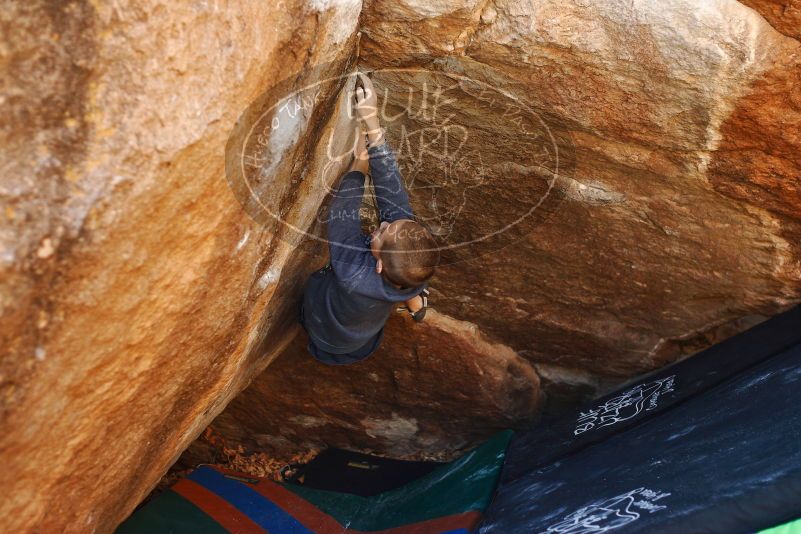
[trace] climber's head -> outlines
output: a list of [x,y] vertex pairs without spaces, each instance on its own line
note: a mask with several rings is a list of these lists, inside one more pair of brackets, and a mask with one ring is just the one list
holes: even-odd
[[433,276],[435,268],[439,261],[439,253],[436,242],[430,232],[420,224],[410,219],[402,219],[389,223],[385,221],[371,234],[371,251],[377,262],[376,271],[384,276],[386,280],[396,286],[407,288],[418,287]]

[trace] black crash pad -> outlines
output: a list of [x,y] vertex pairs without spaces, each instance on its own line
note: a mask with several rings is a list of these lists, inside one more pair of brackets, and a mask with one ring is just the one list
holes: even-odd
[[618,529],[622,532],[749,532],[801,516],[801,309],[796,308],[695,356],[603,398],[545,430],[538,429],[516,436],[510,447],[498,491],[480,532],[600,533]]
[[334,448],[330,448],[323,451],[308,463],[297,467],[297,471],[287,482],[310,488],[353,494],[368,497],[401,487],[428,474],[444,464],[439,462],[424,462],[399,460],[375,456]]
[[655,416],[681,402],[698,395],[731,377],[741,373],[787,348],[801,342],[801,306],[794,308],[674,365],[667,367],[582,407],[573,414],[517,435],[513,439],[502,477],[503,481],[515,479],[540,465],[544,466],[637,424],[647,418]]

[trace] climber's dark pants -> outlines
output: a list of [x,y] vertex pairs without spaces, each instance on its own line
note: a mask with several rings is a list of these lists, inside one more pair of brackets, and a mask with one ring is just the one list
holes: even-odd
[[355,363],[363,360],[370,356],[379,346],[383,338],[383,330],[368,344],[354,352],[347,354],[336,354],[330,353],[318,348],[310,338],[307,347],[308,352],[317,360],[328,365],[345,365]]
[[[309,335],[307,348],[308,352],[317,360],[328,365],[345,365],[355,363],[365,359],[373,353],[380,345],[384,336],[384,328],[369,342],[364,346],[354,352],[346,354],[336,354],[328,352],[316,346]],[[306,327],[304,323],[304,311],[303,304],[301,301],[299,318],[299,322],[306,332]],[[330,265],[328,265],[319,271],[320,272],[330,269]]]

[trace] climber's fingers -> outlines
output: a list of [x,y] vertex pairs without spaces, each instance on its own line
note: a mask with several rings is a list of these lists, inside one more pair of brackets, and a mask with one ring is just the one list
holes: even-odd
[[374,99],[370,98],[371,96],[369,91],[362,88],[357,88],[355,91],[355,97],[358,104],[364,107],[375,107]]
[[353,94],[353,100],[352,107],[354,112],[360,117],[364,115],[363,107],[364,97],[364,90],[360,87],[355,87]]
[[358,75],[358,83],[369,92],[371,92],[373,87],[372,80],[363,73],[359,72]]
[[375,90],[370,79],[361,73],[357,73],[356,83],[353,90],[353,108],[360,118],[365,121],[377,116],[377,98]]
[[372,81],[367,76],[362,73],[358,73],[357,84],[356,82],[355,91],[357,95],[362,95],[365,100],[374,105],[376,100],[376,93]]

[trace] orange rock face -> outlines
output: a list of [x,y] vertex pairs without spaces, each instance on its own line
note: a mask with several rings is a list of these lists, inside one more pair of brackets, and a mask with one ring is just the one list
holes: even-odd
[[775,28],[780,32],[786,35],[797,39],[801,37],[801,2],[798,0],[743,0],[742,3],[754,9],[762,15]]
[[[0,189],[0,454],[3,462],[0,530],[7,532],[108,532],[133,509],[185,447],[288,339],[288,307],[306,268],[279,223],[254,223],[233,195],[225,176],[225,145],[239,114],[274,82],[291,77],[298,85],[305,83],[306,63],[329,65],[329,76],[345,72],[354,52],[359,2],[345,2],[332,6],[290,2],[187,3],[143,1],[103,5],[77,2],[17,2],[0,13],[2,33],[2,183]],[[319,174],[326,148],[316,144],[338,123],[337,87],[332,88],[298,128],[297,145],[304,149],[286,159],[296,165],[275,171],[266,192],[283,199],[286,220],[308,227],[326,190],[315,184],[292,185],[293,177]]]
[[769,219],[780,233],[781,240],[777,240],[775,246],[783,250],[786,257],[785,272],[792,269],[797,270],[801,264],[801,184],[801,112],[801,41],[786,39],[775,48],[764,70],[749,88],[748,94],[739,100],[720,128],[721,142],[710,163],[710,179],[720,193],[750,205],[759,206],[771,215],[765,219]]
[[509,348],[487,341],[475,326],[431,311],[423,323],[417,324],[407,316],[392,317],[386,328],[384,342],[379,350],[365,361],[349,366],[329,366],[317,362],[306,351],[306,336],[302,333],[213,423],[214,430],[249,449],[285,456],[299,449],[316,449],[331,446],[377,451],[395,456],[447,455],[485,439],[500,429],[519,426],[535,419],[541,407],[538,375],[531,365]]
[[[602,389],[617,380],[659,367],[721,340],[800,300],[799,214],[799,42],[786,36],[794,31],[792,2],[779,11],[764,3],[752,6],[769,20],[736,2],[688,2],[632,6],[612,1],[587,3],[536,1],[423,3],[374,0],[364,8],[360,62],[369,69],[384,101],[382,112],[390,144],[396,149],[416,210],[441,239],[444,262],[432,284],[435,306],[455,318],[467,320],[535,366],[552,401]],[[425,449],[426,438],[440,446],[434,426],[416,429],[414,448],[392,449],[397,443],[371,439],[356,415],[379,405],[387,422],[387,406],[375,400],[356,405],[347,378],[363,377],[361,369],[322,371],[314,385],[333,399],[322,406],[307,404],[300,411],[317,426],[309,431],[279,415],[299,409],[278,399],[293,396],[313,363],[296,346],[266,372],[213,425],[252,449],[338,445],[398,454]],[[429,345],[417,332],[375,355],[370,365],[378,368],[386,357],[395,369],[418,368],[407,346]],[[438,380],[447,391],[460,390],[461,378],[443,371]],[[402,405],[391,386],[377,384],[392,406]],[[262,397],[281,409],[248,411]],[[433,330],[434,346],[450,346],[452,338]],[[440,413],[423,412],[434,421],[446,421]]]
[[[432,15],[423,3],[374,0],[365,9],[360,61],[382,74],[400,102],[398,74],[384,72],[388,67],[422,71],[430,86],[448,72],[506,91],[507,97],[526,104],[554,138],[551,149],[565,158],[546,201],[516,229],[516,239],[478,259],[445,265],[433,283],[440,309],[457,318],[466,318],[535,363],[589,370],[598,376],[627,376],[658,367],[700,348],[708,341],[796,302],[801,291],[796,232],[798,201],[797,42],[774,30],[759,14],[736,2],[650,4],[634,6],[612,1],[590,3],[510,0],[488,3],[458,2]],[[541,186],[530,140],[515,133],[519,125],[454,90],[456,122],[467,127],[463,152],[482,155],[481,165],[490,169],[490,186],[465,205],[462,221],[500,219],[529,200],[520,191]],[[418,172],[419,183],[436,183],[444,173],[430,164]],[[390,138],[400,143],[408,120],[390,124]],[[454,240],[461,241],[481,230],[464,226]],[[412,191],[418,205],[426,205],[425,190]]]

